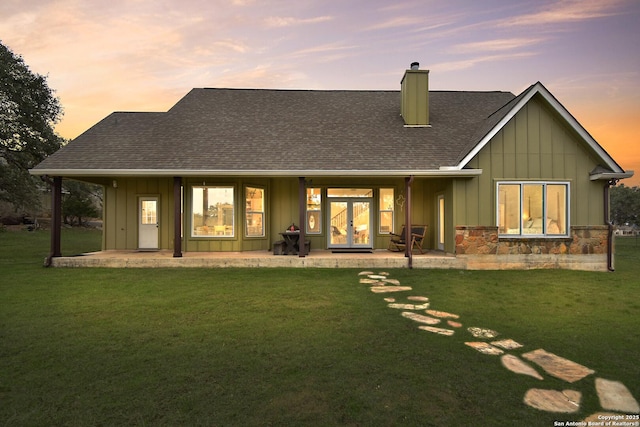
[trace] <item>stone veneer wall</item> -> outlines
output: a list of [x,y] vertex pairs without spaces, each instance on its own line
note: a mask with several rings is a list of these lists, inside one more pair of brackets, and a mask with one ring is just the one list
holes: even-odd
[[456,255],[514,255],[533,254],[572,255],[607,254],[608,234],[608,226],[572,226],[570,237],[562,238],[520,238],[498,237],[498,226],[456,226]]

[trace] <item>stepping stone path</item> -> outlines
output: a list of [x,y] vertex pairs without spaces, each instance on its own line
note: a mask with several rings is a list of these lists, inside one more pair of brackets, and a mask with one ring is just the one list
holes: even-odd
[[573,390],[566,390],[562,391],[539,389],[529,389],[525,395],[524,400],[528,405],[541,410],[549,412],[574,413],[578,411],[581,399],[581,393]]
[[579,364],[547,352],[541,348],[537,350],[523,354],[522,357],[537,364],[549,374],[555,377],[571,383],[575,382],[595,372],[594,371]]
[[419,329],[435,333],[441,335],[450,336],[454,334],[454,331],[449,329],[440,328],[431,326],[418,326]]
[[458,315],[445,312],[441,311],[431,310],[426,310],[427,314],[428,314],[435,317],[441,318],[445,318],[458,319],[459,317]]
[[544,379],[537,371],[525,362],[518,358],[517,356],[509,354],[501,356],[501,361],[503,365],[509,370],[515,373],[526,375],[542,380]]
[[428,308],[429,307],[429,303],[421,304],[422,305],[410,304],[391,303],[387,305],[390,308],[402,309],[407,310],[424,310]]
[[417,322],[426,324],[431,325],[439,324],[442,320],[431,317],[419,314],[412,312],[401,312],[402,316],[410,319]]
[[[419,304],[397,302],[397,298],[385,297],[384,300],[389,308],[414,311],[402,311],[401,315],[419,324],[418,329],[439,335],[453,336],[456,330],[432,326],[445,320],[448,326],[459,329],[464,325],[458,321],[459,315],[442,311],[428,309],[431,300],[425,296],[410,295],[404,298],[409,301],[423,303]],[[586,417],[583,426],[590,421],[599,424],[603,420],[622,420],[625,414],[639,414],[640,406],[623,383],[596,377],[595,386],[601,407],[605,410],[614,412],[599,412]],[[541,349],[537,349],[520,355],[525,359],[540,367],[545,373],[568,383],[575,383],[594,373],[594,370]],[[523,402],[529,406],[543,411],[557,413],[575,413],[579,411],[582,395],[578,390],[556,390],[533,388],[525,393]],[[511,372],[532,377],[542,381],[544,377],[531,365],[513,354],[503,354],[507,351],[517,350],[525,346],[511,339],[502,339],[489,342],[483,341],[469,341],[464,344],[483,354],[490,355],[500,355],[501,364]],[[359,273],[361,284],[371,285],[370,290],[374,293],[396,293],[412,291],[410,286],[401,286],[398,280],[388,278],[389,272],[380,272],[364,271]],[[495,338],[500,334],[493,330],[476,326],[467,328],[467,332],[477,339],[487,340]],[[425,310],[426,315],[416,313],[420,310]]]
[[617,410],[633,414],[638,414],[640,411],[640,407],[627,388],[620,382],[607,380],[600,378],[596,378],[595,383],[596,388],[600,401],[601,406],[605,409],[610,410]]

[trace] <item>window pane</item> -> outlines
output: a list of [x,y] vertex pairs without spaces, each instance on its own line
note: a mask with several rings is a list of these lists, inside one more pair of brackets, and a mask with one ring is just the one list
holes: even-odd
[[543,202],[542,198],[543,192],[543,188],[542,184],[523,184],[523,230],[522,234],[534,234],[536,235],[544,233],[543,206]]
[[521,215],[520,200],[520,184],[500,184],[498,187],[498,204],[499,208],[498,217],[499,234],[520,234]]
[[307,212],[306,233],[313,234],[320,234],[322,229],[322,197],[320,188],[307,188]]
[[567,221],[567,209],[566,202],[567,186],[563,184],[558,185],[554,184],[548,184],[546,197],[547,209],[546,234],[555,234],[566,235],[567,233],[566,227]]
[[327,190],[327,197],[372,197],[373,190],[370,188],[365,189],[357,188],[331,188]]
[[246,220],[246,237],[262,237],[265,235],[264,230],[264,208],[265,204],[264,199],[264,189],[251,187],[246,187],[245,192]]
[[317,188],[307,188],[307,210],[320,210],[321,208],[322,197],[321,194],[321,189]]
[[388,234],[394,231],[394,188],[380,188],[379,207],[379,232],[382,234]]
[[195,186],[192,189],[192,236],[234,237],[234,187],[217,187]]
[[157,216],[156,201],[148,200],[143,200],[142,202],[141,223],[145,225],[157,224]]

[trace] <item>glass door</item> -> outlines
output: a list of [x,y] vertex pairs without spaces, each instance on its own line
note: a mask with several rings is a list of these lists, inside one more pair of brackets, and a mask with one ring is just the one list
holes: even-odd
[[328,248],[335,248],[354,249],[361,248],[372,248],[371,232],[372,218],[372,199],[366,198],[343,198],[339,199],[333,199],[329,201]]

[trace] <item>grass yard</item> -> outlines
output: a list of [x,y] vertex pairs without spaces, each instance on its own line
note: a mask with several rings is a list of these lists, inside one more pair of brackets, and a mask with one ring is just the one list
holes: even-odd
[[[596,373],[572,385],[545,375],[544,382],[503,369],[498,357],[482,355],[463,344],[474,338],[463,329],[447,338],[419,330],[414,322],[400,316],[400,311],[386,307],[385,295],[374,294],[358,281],[358,270],[335,269],[47,269],[41,266],[50,246],[48,232],[0,232],[0,426],[261,426],[265,425],[440,426],[553,426],[555,421],[579,421],[600,409],[594,386],[595,376],[623,382],[636,398],[640,400],[640,297],[640,244],[631,238],[617,240],[616,272],[391,270],[389,275],[414,289],[405,295],[429,296],[432,308],[459,314],[464,327],[479,326],[497,330],[502,338],[511,338],[526,345],[515,355],[541,348],[594,369]],[[576,415],[550,414],[527,407],[522,401],[526,390],[531,388],[572,389],[583,392],[582,408]],[[63,230],[63,254],[99,249],[100,232],[81,230]]]

